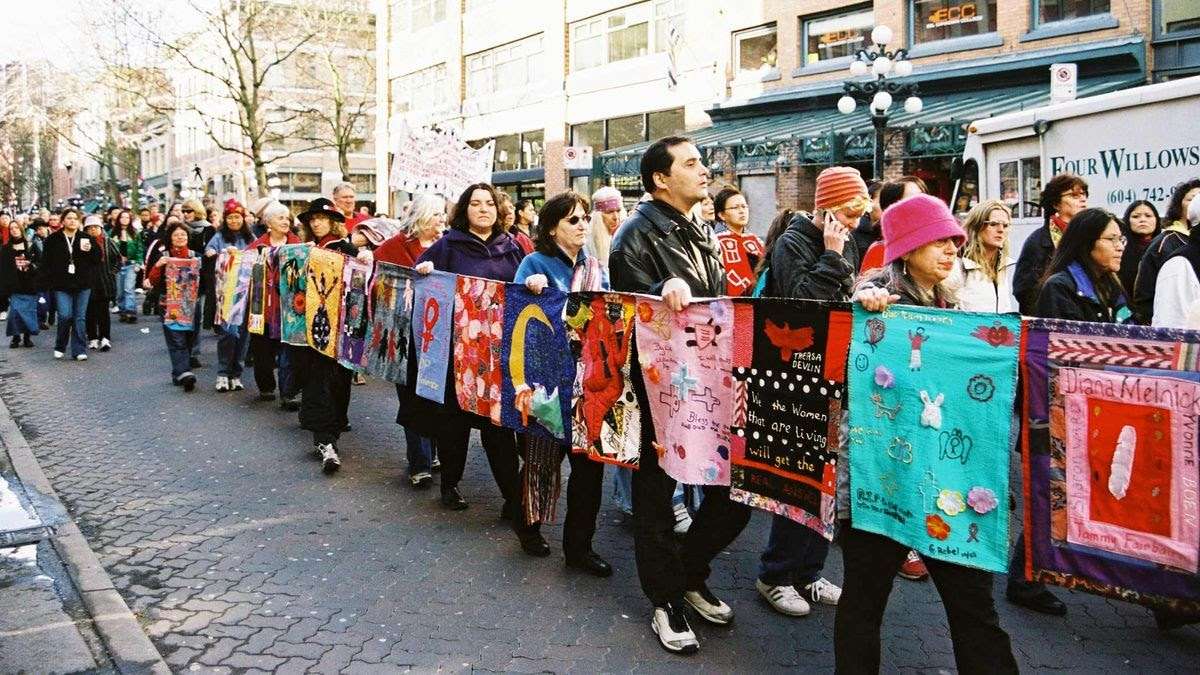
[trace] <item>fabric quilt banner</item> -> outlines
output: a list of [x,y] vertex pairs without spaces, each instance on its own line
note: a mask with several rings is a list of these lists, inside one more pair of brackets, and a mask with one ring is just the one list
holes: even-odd
[[851,313],[848,305],[796,300],[762,299],[739,299],[734,301],[733,349],[734,405],[731,444],[731,499],[784,516],[809,527],[831,540],[834,534],[837,457],[841,413],[845,396],[845,368],[851,328]]
[[569,294],[566,307],[566,321],[573,359],[577,363],[572,398],[573,451],[588,454],[591,459],[636,468],[640,456],[642,417],[632,385],[631,371],[636,296],[609,293],[585,292]]
[[250,270],[246,315],[247,331],[252,334],[263,335],[268,332],[267,317],[270,301],[269,295],[270,261],[271,255],[269,250],[262,250],[256,258]]
[[501,421],[504,426],[517,430],[555,438],[560,442],[569,444],[571,440],[570,405],[576,367],[569,348],[563,316],[567,295],[555,289],[546,289],[540,294],[533,294],[523,284],[508,284],[505,290],[503,324],[503,335],[508,337],[502,344]]
[[887,536],[929,557],[1000,573],[1007,570],[1008,550],[1009,443],[1016,382],[1021,326],[1019,316],[965,312],[899,305],[882,313],[868,312],[856,305],[849,361],[848,397],[850,413],[849,459],[852,525],[856,528]]
[[1200,612],[1200,578],[1197,574],[1200,543],[1200,467],[1197,463],[1197,425],[1200,412],[1200,332],[1170,329],[1037,319],[1028,322],[1022,351],[1026,434],[1022,437],[1025,481],[1026,569],[1018,571],[1027,578],[1176,612]]
[[457,282],[454,310],[455,333],[453,357],[454,381],[458,404],[461,409],[490,419],[495,424],[501,424],[500,406],[501,372],[500,362],[503,337],[503,319],[506,284],[474,277],[459,276]]
[[306,244],[294,244],[278,247],[278,276],[280,327],[280,340],[285,343],[298,346],[308,346],[306,315],[305,309],[306,301],[307,274],[306,269],[308,257],[313,247]]
[[445,399],[453,326],[453,309],[457,275],[435,271],[427,275],[413,275],[413,294],[412,315],[414,319],[413,338],[417,360],[416,371],[415,394],[438,403],[443,403]]
[[342,274],[346,257],[337,252],[314,247],[308,256],[305,306],[307,337],[308,345],[325,355],[335,359],[338,354],[340,308],[343,292]]
[[199,285],[200,262],[199,258],[168,258],[163,270],[164,284],[163,304],[164,308],[163,322],[166,327],[173,330],[190,330],[194,328],[193,321],[197,302]]
[[407,361],[413,297],[412,284],[412,273],[409,269],[386,262],[378,262],[371,282],[369,338],[366,353],[366,371],[373,376],[398,384],[406,384],[407,376],[406,359]]
[[220,252],[216,266],[215,284],[216,294],[216,311],[214,322],[223,326],[239,327],[244,323],[251,275],[258,256],[255,251],[228,250]]
[[733,415],[733,379],[730,372],[733,341],[733,303],[726,299],[693,303],[680,312],[671,312],[661,301],[638,297],[636,308],[637,327],[635,337],[655,432],[659,466],[676,481],[692,485],[730,485],[730,425]]
[[338,354],[339,362],[346,367],[357,370],[365,369],[367,337],[370,321],[367,311],[373,263],[353,258],[345,258],[342,281],[343,286],[340,311],[341,321]]

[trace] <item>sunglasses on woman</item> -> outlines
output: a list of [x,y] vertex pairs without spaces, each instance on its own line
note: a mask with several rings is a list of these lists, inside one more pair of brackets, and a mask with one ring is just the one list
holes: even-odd
[[582,220],[586,220],[590,218],[590,214],[586,214],[582,216],[577,215],[573,215],[565,219],[568,224],[572,225],[576,225]]

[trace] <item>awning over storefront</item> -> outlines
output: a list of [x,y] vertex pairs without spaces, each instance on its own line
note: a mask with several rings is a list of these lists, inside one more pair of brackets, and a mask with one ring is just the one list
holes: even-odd
[[[717,149],[726,149],[739,169],[763,168],[783,160],[801,165],[825,165],[848,160],[868,159],[873,151],[874,133],[869,114],[861,108],[848,116],[832,107],[793,113],[756,116],[722,120],[709,127],[694,130],[686,134],[697,144],[707,161]],[[943,94],[922,95],[924,109],[916,115],[905,112],[899,101],[889,119],[889,129],[904,129],[906,136],[904,157],[959,155],[965,143],[967,125],[974,120],[1047,104],[1049,100],[1049,84],[1027,85]],[[641,155],[649,141],[601,152],[596,161],[598,172],[609,176],[636,175]],[[1114,91],[1144,83],[1145,77],[1140,72],[1083,79],[1078,83],[1077,92],[1080,98]],[[792,152],[782,152],[790,145],[796,146]]]

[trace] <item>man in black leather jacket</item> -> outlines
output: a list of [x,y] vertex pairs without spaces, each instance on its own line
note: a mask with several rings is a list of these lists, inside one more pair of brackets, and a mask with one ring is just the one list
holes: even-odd
[[[709,591],[705,582],[713,559],[743,530],[750,517],[750,507],[728,500],[729,486],[704,486],[704,502],[695,516],[679,553],[673,540],[674,517],[671,502],[676,483],[658,465],[644,385],[636,371],[633,383],[643,414],[640,464],[632,479],[635,553],[641,587],[655,607],[651,625],[665,650],[677,653],[693,653],[700,647],[683,611],[685,602],[706,620],[722,626],[733,620],[733,610]],[[659,295],[670,309],[677,312],[688,305],[693,297],[711,297],[723,295],[724,277],[718,245],[710,227],[687,215],[706,195],[709,174],[695,146],[686,138],[668,136],[649,147],[641,159],[642,184],[654,199],[641,203],[616,232],[609,259],[611,284],[614,290]]]

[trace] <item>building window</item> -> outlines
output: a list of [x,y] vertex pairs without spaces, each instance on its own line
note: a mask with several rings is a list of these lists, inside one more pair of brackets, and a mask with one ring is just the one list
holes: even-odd
[[[570,24],[572,72],[639,57],[655,52],[665,51],[669,45],[672,25],[677,31],[682,29],[683,0],[657,0],[633,5]],[[655,29],[651,33],[651,23]]]
[[291,172],[281,175],[281,186],[284,191],[297,192],[320,193],[321,173],[297,172]]
[[603,120],[592,121],[571,126],[571,146],[590,146],[595,154],[607,149],[615,148],[681,133],[684,128],[684,110],[679,108]]
[[411,0],[411,25],[413,31],[428,27],[445,20],[446,16],[446,0]]
[[775,70],[777,62],[777,29],[775,24],[736,32],[733,35],[734,76],[751,73],[767,74]]
[[424,111],[438,109],[447,104],[449,100],[446,63],[443,63],[395,78],[391,82],[392,113],[404,113],[412,111]]
[[804,64],[812,64],[833,59],[849,57],[869,44],[869,37],[874,24],[873,10],[867,7],[817,18],[803,19],[801,41],[805,48]]
[[1110,0],[1035,0],[1035,16],[1039,24],[1049,23],[1074,19],[1078,19],[1107,14],[1110,10]]
[[375,176],[372,172],[365,174],[350,174],[348,180],[354,187],[356,194],[373,194],[375,191]]
[[[507,135],[495,138],[493,171],[504,171],[539,168],[544,165],[544,133],[541,129],[527,132]],[[468,143],[474,147],[481,147],[486,143],[486,139]]]
[[997,28],[996,0],[911,0],[910,15],[912,19],[912,41],[914,45],[949,39],[981,35],[995,32]]
[[577,147],[586,146],[592,148],[594,154],[606,149],[605,140],[605,123],[603,119],[571,126],[571,145]]
[[467,76],[467,97],[475,97],[511,90],[532,84],[541,78],[543,34],[539,34],[524,39],[469,56],[466,60]]
[[637,114],[608,120],[608,139],[609,147],[620,147],[646,140],[645,115]]
[[1200,4],[1193,0],[1159,0],[1156,4],[1157,13],[1156,20],[1156,33],[1160,35],[1195,32],[1200,31]]
[[999,164],[1000,199],[1010,207],[1014,218],[1032,218],[1041,217],[1041,211],[1039,207],[1041,187],[1040,160],[1036,157],[1003,162]]
[[544,165],[544,130],[537,130],[524,133],[521,139],[522,167],[527,168],[539,167]]
[[654,140],[668,136],[680,134],[684,129],[684,112],[682,108],[648,113],[648,135],[647,140]]

